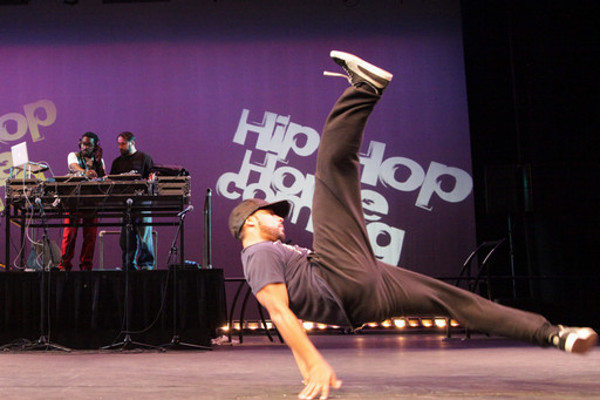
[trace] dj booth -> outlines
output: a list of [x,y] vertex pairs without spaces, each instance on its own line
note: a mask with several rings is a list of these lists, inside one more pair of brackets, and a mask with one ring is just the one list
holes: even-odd
[[[119,175],[91,181],[81,177],[56,177],[43,181],[36,179],[8,179],[6,184],[5,235],[6,272],[0,275],[0,296],[3,300],[0,317],[0,346],[24,338],[34,340],[37,334],[69,348],[96,348],[113,343],[124,332],[126,320],[129,327],[126,331],[136,340],[155,345],[167,343],[175,337],[183,341],[208,346],[219,328],[227,323],[223,270],[219,269],[184,268],[184,216],[191,207],[190,176],[162,177],[147,181],[135,175]],[[55,264],[41,263],[46,267],[25,273],[24,247],[26,229],[43,228],[45,239],[36,243],[48,247],[47,230],[74,223],[80,218],[66,219],[70,216],[97,216],[96,226],[120,226],[139,217],[151,217],[153,221],[145,225],[179,227],[179,263],[164,270],[142,271],[78,271],[64,272],[49,268]],[[11,266],[11,226],[18,226],[21,254]],[[50,258],[51,251],[43,248],[41,258]]]
[[[5,263],[7,270],[11,269],[10,247],[11,239],[11,224],[20,227],[20,248],[22,248],[25,237],[25,228],[55,228],[77,223],[82,226],[76,218],[69,222],[64,221],[70,216],[93,216],[98,218],[97,226],[123,226],[128,217],[134,220],[139,217],[152,217],[152,222],[142,224],[156,226],[173,226],[182,225],[179,240],[180,265],[184,265],[185,255],[185,231],[181,214],[190,203],[191,191],[189,176],[159,177],[153,180],[144,180],[138,175],[109,175],[106,179],[90,180],[77,176],[54,177],[44,181],[37,179],[8,179],[6,183],[5,238]],[[18,269],[24,268],[24,252],[21,252]]]

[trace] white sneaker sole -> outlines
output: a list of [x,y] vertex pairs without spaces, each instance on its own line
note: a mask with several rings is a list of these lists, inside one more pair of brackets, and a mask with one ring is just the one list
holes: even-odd
[[330,51],[330,57],[333,59],[339,59],[344,61],[351,70],[356,70],[360,73],[362,69],[367,71],[380,79],[390,82],[393,78],[393,74],[370,63],[352,54],[335,50]]
[[583,328],[575,334],[570,334],[565,343],[565,351],[569,352],[574,353],[582,354],[587,352],[593,348],[597,344],[598,336],[596,332],[590,328]]

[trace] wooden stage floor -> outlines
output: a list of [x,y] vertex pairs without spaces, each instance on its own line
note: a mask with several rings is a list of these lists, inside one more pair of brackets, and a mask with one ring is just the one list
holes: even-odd
[[[448,341],[438,334],[388,334],[369,333],[358,335],[312,335],[313,340],[336,370],[345,385],[329,397],[336,399],[600,399],[600,350],[596,348],[585,356],[566,354],[553,349],[544,349],[500,339],[476,336],[469,340],[453,339]],[[283,344],[269,342],[263,335],[246,336],[243,345],[213,345],[213,351],[117,351],[31,352],[13,351],[0,353],[0,398],[5,399],[257,399],[294,399],[301,388],[300,377],[290,352]]]

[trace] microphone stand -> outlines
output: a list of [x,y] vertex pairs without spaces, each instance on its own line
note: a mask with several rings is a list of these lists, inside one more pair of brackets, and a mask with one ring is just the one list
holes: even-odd
[[135,341],[132,340],[130,332],[129,296],[129,292],[130,288],[129,279],[130,270],[132,267],[129,257],[130,241],[131,232],[133,231],[133,223],[131,214],[131,210],[133,203],[133,199],[129,198],[125,201],[127,206],[125,213],[126,220],[125,251],[126,256],[125,257],[124,267],[125,271],[125,286],[124,309],[125,331],[122,331],[119,335],[124,334],[123,340],[100,348],[103,350],[107,350],[119,348],[122,350],[126,350],[131,348],[140,347],[150,349],[160,349],[160,347]]
[[[36,198],[35,202],[39,205],[41,221],[43,229],[42,244],[42,263],[40,285],[40,336],[36,343],[30,345],[30,347],[25,347],[24,350],[58,350],[68,352],[72,351],[69,348],[56,344],[51,343],[49,339],[49,330],[46,326],[46,320],[49,319],[49,311],[48,313],[49,304],[46,299],[46,295],[50,296],[50,278],[48,278],[48,286],[46,289],[46,267],[48,267],[48,274],[51,274],[51,265],[47,265],[49,260],[53,266],[54,261],[48,234],[48,229],[46,221],[46,215],[40,198]],[[50,260],[45,259],[47,250]]]
[[[179,294],[177,282],[177,275],[178,265],[173,265],[172,271],[173,287],[173,335],[170,342],[160,346],[174,350],[185,348],[203,350],[213,350],[209,347],[190,343],[182,342],[179,334],[177,325],[178,319],[178,315],[177,311],[178,305],[178,294]],[[166,264],[168,269],[170,268],[169,264],[174,257],[176,260],[177,248],[176,244],[180,234],[183,230],[184,220],[187,213],[194,210],[190,205],[187,209],[179,213],[179,221],[175,236],[172,242]]]
[[212,227],[211,216],[212,212],[211,205],[211,200],[212,192],[210,188],[208,188],[206,194],[204,208],[204,261],[205,268],[209,269],[213,269],[212,262]]

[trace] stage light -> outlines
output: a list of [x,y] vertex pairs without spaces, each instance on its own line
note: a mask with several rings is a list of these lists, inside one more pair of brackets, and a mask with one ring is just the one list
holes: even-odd
[[389,320],[386,320],[381,323],[381,327],[386,328],[391,328],[393,326],[392,321],[388,319]]
[[428,318],[423,318],[425,319],[421,319],[421,324],[423,327],[430,328],[434,325],[433,320]]
[[406,327],[407,325],[407,323],[405,319],[401,318],[394,318],[393,321],[395,327],[398,328],[402,329]]
[[305,321],[302,324],[302,325],[304,328],[304,329],[309,331],[313,329],[314,325],[314,323]]
[[[451,319],[450,321],[445,317],[395,317],[390,319],[379,322],[370,322],[363,325],[364,331],[373,330],[377,331],[382,330],[400,329],[409,331],[413,330],[418,331],[423,329],[436,328],[447,328],[450,322],[450,327],[460,327],[460,324],[455,320]],[[228,324],[220,329],[224,332],[246,330],[255,332],[264,331],[268,331],[276,328],[270,319],[263,322],[259,320],[254,320],[238,321],[234,320],[231,328]],[[302,326],[305,331],[333,333],[338,332],[342,329],[340,326],[321,323],[317,323],[310,321],[302,321]]]
[[435,318],[435,325],[439,328],[445,328],[447,325],[447,319],[445,318]]

